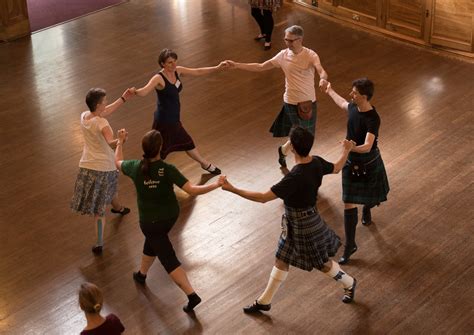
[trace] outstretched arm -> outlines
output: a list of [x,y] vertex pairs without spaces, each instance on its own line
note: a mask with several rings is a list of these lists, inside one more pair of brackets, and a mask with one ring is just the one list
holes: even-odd
[[265,203],[272,200],[276,199],[278,197],[270,190],[269,190],[263,193],[262,192],[258,192],[240,189],[239,189],[235,187],[229,182],[228,182],[226,178],[224,184],[221,188],[225,190],[231,192],[240,196],[246,199],[257,202]]
[[124,91],[124,92],[121,96],[121,97],[116,100],[112,103],[106,106],[105,110],[101,113],[101,117],[106,117],[114,112],[128,100],[134,97],[133,89],[129,88]]
[[227,63],[223,61],[216,66],[211,67],[191,68],[190,68],[179,66],[176,67],[177,72],[181,75],[201,76],[204,75],[219,71],[228,67]]
[[224,182],[225,178],[225,176],[221,175],[216,182],[210,184],[204,185],[195,185],[188,181],[180,188],[190,195],[194,196],[204,194],[214,190],[222,186]]
[[348,108],[349,102],[342,97],[337,93],[336,93],[332,87],[331,83],[328,83],[327,85],[326,92],[340,108],[346,111],[348,111]]
[[238,63],[227,59],[226,63],[228,64],[229,68],[233,68],[254,72],[260,72],[269,70],[275,68],[270,59],[262,63]]
[[159,75],[157,74],[152,77],[146,85],[141,88],[137,89],[134,90],[133,93],[141,97],[143,97],[147,95],[158,86],[164,86],[165,84],[163,78]]

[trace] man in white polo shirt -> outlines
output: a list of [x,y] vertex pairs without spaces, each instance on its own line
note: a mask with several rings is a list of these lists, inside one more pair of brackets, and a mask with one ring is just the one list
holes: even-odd
[[[302,27],[294,25],[285,30],[285,42],[288,48],[281,51],[271,59],[261,63],[239,63],[231,61],[227,61],[230,67],[249,71],[258,72],[269,70],[275,68],[281,68],[285,75],[285,91],[283,96],[284,104],[282,109],[275,120],[270,130],[274,137],[287,137],[292,127],[300,126],[308,130],[315,136],[316,112],[316,96],[314,80],[316,70],[320,78],[319,84],[320,90],[325,90],[327,83],[328,76],[321,64],[319,57],[316,52],[303,46],[303,40],[304,32]],[[279,158],[279,162],[282,167],[286,167],[286,161],[285,157],[288,153],[290,148],[290,142],[288,139],[287,142],[278,148]]]

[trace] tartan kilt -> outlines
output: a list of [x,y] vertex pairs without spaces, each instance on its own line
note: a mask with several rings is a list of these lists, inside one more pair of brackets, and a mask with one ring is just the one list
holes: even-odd
[[273,134],[273,137],[287,137],[293,127],[300,126],[312,133],[311,134],[315,135],[315,129],[317,114],[317,104],[315,100],[312,105],[312,118],[309,120],[302,120],[298,115],[298,109],[297,105],[295,105],[284,103],[282,108],[280,112],[277,116],[272,125],[269,131]]
[[[382,158],[378,149],[378,148],[373,152],[365,153],[363,154],[351,152],[342,170],[342,177],[343,199],[344,203],[362,204],[369,205],[376,205],[387,200],[387,195],[390,189],[386,172]],[[368,176],[359,179],[351,175],[351,162],[360,165],[365,165]]]
[[314,268],[321,270],[324,264],[329,261],[329,258],[334,256],[341,245],[341,239],[328,227],[320,216],[316,208],[312,207],[301,209],[292,208],[285,206],[285,214],[282,215],[282,232],[278,244],[278,248],[276,252],[276,258],[295,267],[299,268],[306,271],[310,271]]

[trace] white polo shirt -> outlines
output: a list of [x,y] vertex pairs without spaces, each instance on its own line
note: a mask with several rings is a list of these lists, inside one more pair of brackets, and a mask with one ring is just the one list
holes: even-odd
[[319,57],[313,50],[303,47],[303,49],[300,53],[296,54],[288,48],[281,51],[270,60],[273,65],[282,69],[285,74],[285,91],[283,97],[284,102],[295,105],[299,102],[311,100],[312,102],[316,101],[315,83],[315,70],[314,63],[320,63]]

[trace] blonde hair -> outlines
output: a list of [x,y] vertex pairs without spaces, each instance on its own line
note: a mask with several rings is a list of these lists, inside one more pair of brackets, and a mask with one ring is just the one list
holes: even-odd
[[95,285],[91,283],[86,282],[81,285],[79,292],[79,303],[80,307],[84,312],[89,313],[99,313],[103,305],[103,295],[100,289]]

